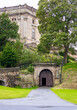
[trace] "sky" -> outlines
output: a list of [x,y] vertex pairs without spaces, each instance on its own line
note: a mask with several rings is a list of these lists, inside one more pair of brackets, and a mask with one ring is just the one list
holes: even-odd
[[37,5],[39,1],[40,0],[0,0],[0,8],[11,6],[15,6],[21,4],[22,5],[26,4],[33,7],[37,9],[38,7],[38,5]]

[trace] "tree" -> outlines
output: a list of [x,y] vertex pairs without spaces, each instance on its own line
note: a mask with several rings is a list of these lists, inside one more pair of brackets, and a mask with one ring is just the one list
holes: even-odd
[[2,53],[1,60],[1,65],[5,67],[15,67],[17,64],[17,56],[15,50],[13,49],[11,44],[9,43],[7,43]]
[[[39,31],[41,34],[42,35],[43,35],[47,33],[47,34],[51,34],[52,42],[53,45],[59,47],[64,48],[64,63],[67,63],[67,53],[68,55],[69,45],[71,44],[75,44],[77,41],[77,0],[40,0],[39,3],[39,7],[37,11],[37,14],[36,14],[39,20],[39,28],[38,26]],[[50,42],[51,44],[51,39]],[[41,45],[41,40],[40,43]]]
[[43,53],[49,53],[49,52],[51,48],[52,43],[52,39],[51,35],[47,34],[46,34],[42,35],[42,37],[40,39],[40,44],[38,44],[37,48],[38,52]]
[[8,42],[12,39],[17,39],[15,38],[19,37],[18,30],[18,26],[15,22],[11,22],[11,20],[9,18],[8,14],[2,13],[4,14],[0,15],[0,51],[2,51],[6,44]]
[[21,56],[21,62],[20,60],[22,66],[23,65],[28,65],[34,63],[35,60],[37,60],[36,56],[37,56],[35,52],[29,49],[25,49],[24,48],[23,53]]
[[22,57],[24,55],[23,52],[24,51],[23,47],[23,43],[20,42],[20,39],[16,39],[16,42],[13,43],[12,47],[15,52],[17,56],[17,66],[20,66]]

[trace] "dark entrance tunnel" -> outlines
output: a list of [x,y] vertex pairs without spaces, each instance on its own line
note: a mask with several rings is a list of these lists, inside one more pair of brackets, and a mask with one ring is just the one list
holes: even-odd
[[46,86],[46,78],[42,78],[42,86]]
[[52,87],[53,85],[53,75],[51,71],[47,69],[43,69],[45,70],[42,70],[39,76],[39,86],[43,86]]
[[0,81],[0,86],[5,86],[5,82],[1,80]]

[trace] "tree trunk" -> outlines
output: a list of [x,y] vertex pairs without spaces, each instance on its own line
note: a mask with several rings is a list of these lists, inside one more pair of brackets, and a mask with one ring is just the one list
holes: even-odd
[[67,62],[67,58],[68,52],[68,47],[65,47],[64,58],[64,64],[68,63]]

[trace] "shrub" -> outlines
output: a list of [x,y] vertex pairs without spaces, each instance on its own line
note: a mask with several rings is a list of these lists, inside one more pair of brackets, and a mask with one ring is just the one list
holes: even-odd
[[20,73],[23,74],[28,75],[29,73],[27,69],[21,69]]
[[32,74],[34,72],[34,68],[32,64],[30,64],[27,68],[21,69],[20,73],[23,74],[27,74],[25,75]]
[[2,66],[1,65],[2,53],[1,51],[0,53],[0,69]]
[[24,65],[26,67],[35,62],[38,62],[40,58],[40,57],[37,52],[33,51],[29,49],[25,49],[24,51],[23,49],[23,52],[21,56],[21,62],[20,60],[21,66]]
[[12,46],[17,56],[17,65],[19,66],[21,62],[21,58],[23,55],[23,45],[20,41],[20,39],[16,39],[16,43],[15,41],[14,44]]
[[7,43],[3,51],[1,61],[1,65],[5,67],[15,67],[17,63],[17,56],[15,52],[10,43]]
[[51,54],[47,54],[45,55],[41,55],[39,61],[40,63],[44,63],[42,62],[47,63],[56,63],[57,65],[61,64],[62,60],[62,58],[56,55]]
[[23,55],[21,57],[21,65],[25,64],[29,64],[28,65],[33,63],[33,52],[31,50],[27,49],[23,50]]
[[28,68],[27,67],[28,72],[33,73],[34,69],[33,65],[31,63]]

